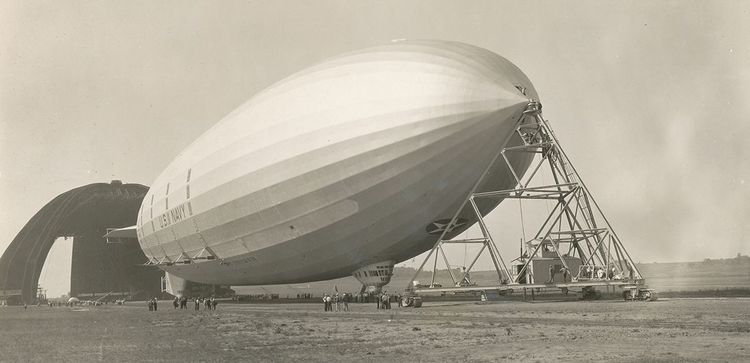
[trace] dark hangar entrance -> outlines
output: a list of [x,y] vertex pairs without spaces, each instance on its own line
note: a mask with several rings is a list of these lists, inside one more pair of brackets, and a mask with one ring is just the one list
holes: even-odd
[[8,304],[33,304],[37,302],[37,288],[41,271],[50,249],[58,237],[73,237],[71,276],[71,296],[101,296],[108,293],[125,294],[134,298],[140,296],[158,296],[161,290],[160,281],[162,273],[156,266],[143,266],[147,260],[136,240],[119,243],[107,243],[103,235],[107,233],[107,228],[119,228],[134,225],[141,202],[149,188],[139,184],[124,184],[118,180],[108,183],[97,183],[75,188],[56,197],[36,213],[20,231],[0,258],[0,300],[6,300]]

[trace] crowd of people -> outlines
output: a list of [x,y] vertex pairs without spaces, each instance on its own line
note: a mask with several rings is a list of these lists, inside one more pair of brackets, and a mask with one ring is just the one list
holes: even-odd
[[[200,311],[202,306],[204,310],[211,310],[215,311],[218,304],[218,301],[213,297],[199,297],[190,299],[184,296],[180,297],[175,297],[172,302],[173,308],[175,309],[186,310],[188,309],[188,305],[191,300],[194,306],[194,311]],[[158,299],[154,297],[150,299],[149,298],[148,303],[149,311],[158,311]]]
[[397,303],[400,308],[402,305],[401,295],[397,294],[390,295],[384,291],[377,294],[358,294],[354,295],[347,293],[340,294],[337,292],[333,294],[325,293],[322,299],[324,306],[324,311],[349,311],[349,303],[353,302],[360,303],[369,303],[373,301],[376,303],[376,309],[390,309],[392,301],[393,302]]
[[333,295],[330,295],[326,292],[323,297],[324,311],[333,311],[335,305],[335,311],[349,311],[349,307],[348,305],[352,298],[351,294],[346,293],[339,295],[338,292]]
[[392,295],[388,293],[384,291],[378,295],[378,299],[376,301],[376,309],[391,309],[391,303],[396,302],[400,308],[402,305],[402,296],[398,294],[394,294]]
[[[324,303],[324,311],[349,311],[349,303],[370,303],[375,302],[376,309],[390,309],[393,302],[397,303],[401,308],[401,296],[398,294],[389,294],[384,291],[379,293],[360,293],[354,294],[337,292],[333,294],[325,293],[322,299]],[[202,297],[190,298],[184,296],[180,297],[175,297],[172,301],[173,309],[188,310],[192,302],[194,311],[207,310],[215,311],[219,302],[213,297]],[[84,305],[90,302],[55,302],[51,301],[46,303],[51,307],[66,305],[64,306]],[[147,304],[149,311],[158,311],[159,301],[157,297],[153,297],[147,300]],[[299,295],[299,298],[310,298],[315,297],[311,294]],[[118,299],[118,305],[125,304],[123,299],[121,303]]]
[[157,311],[158,309],[158,299],[155,297],[149,299],[148,302],[149,311]]

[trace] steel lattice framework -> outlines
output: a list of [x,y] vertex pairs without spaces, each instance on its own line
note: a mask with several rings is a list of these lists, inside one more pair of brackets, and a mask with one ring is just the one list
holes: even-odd
[[[542,116],[540,103],[531,101],[516,123],[515,131],[504,140],[501,147],[489,165],[502,158],[517,182],[514,189],[478,192],[477,188],[489,172],[489,166],[484,171],[467,197],[424,260],[406,289],[413,292],[475,291],[492,289],[505,290],[516,288],[607,286],[642,285],[644,280],[623,244],[568,158],[548,122]],[[532,237],[523,241],[524,251],[519,259],[521,266],[516,272],[509,270],[495,243],[488,227],[477,206],[477,201],[485,198],[554,201],[554,206]],[[539,257],[543,249],[554,254],[565,269],[570,272],[571,281],[526,284],[526,277],[533,277],[533,272],[529,266],[534,258]],[[457,275],[451,270],[449,260],[442,247],[447,244],[481,244],[481,248],[464,270]],[[483,253],[488,253],[497,273],[497,284],[490,286],[467,285],[467,276]],[[467,208],[474,210],[482,237],[467,239],[447,239],[446,236],[456,225],[459,214]],[[511,164],[508,156],[513,153],[533,153],[537,155],[526,173],[518,173]],[[452,287],[443,287],[435,281],[438,266],[439,254],[442,258],[452,281]],[[429,286],[415,286],[415,280],[432,258],[432,279]],[[539,171],[548,166],[554,180],[553,184],[537,185]],[[510,146],[509,140],[518,134],[523,141],[522,145]],[[572,258],[581,259],[580,267],[574,270],[567,263]]]

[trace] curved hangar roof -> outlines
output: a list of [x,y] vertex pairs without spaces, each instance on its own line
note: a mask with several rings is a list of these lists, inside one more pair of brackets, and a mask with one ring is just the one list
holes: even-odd
[[[246,261],[243,265],[223,263],[218,271],[226,271],[232,284],[271,283],[338,277],[349,273],[359,265],[390,259],[401,261],[430,248],[437,237],[427,231],[432,222],[450,217],[515,124],[530,99],[539,99],[529,79],[512,63],[488,50],[462,43],[438,41],[404,41],[344,54],[292,75],[256,95],[218,123],[182,152],[154,182],[139,212],[138,237],[146,255],[160,262],[211,254],[223,262]],[[194,281],[212,282],[211,264],[201,264],[201,273],[193,276],[194,266],[171,266],[164,269]],[[488,183],[494,187],[512,187],[515,183],[503,166],[497,165]],[[519,170],[525,170],[530,160],[526,155],[513,159]],[[480,206],[485,214],[500,201]],[[475,222],[467,219],[464,229]]]
[[123,184],[117,180],[109,184],[97,183],[76,188],[61,194],[49,202],[32,217],[16,236],[0,258],[0,295],[8,291],[16,291],[21,302],[34,302],[39,278],[49,251],[59,236],[74,236],[71,276],[71,294],[98,292],[138,290],[148,290],[150,286],[158,286],[159,272],[137,266],[144,262],[145,257],[138,247],[128,243],[107,245],[102,237],[108,227],[128,226],[135,222],[137,210],[148,188],[139,184]]

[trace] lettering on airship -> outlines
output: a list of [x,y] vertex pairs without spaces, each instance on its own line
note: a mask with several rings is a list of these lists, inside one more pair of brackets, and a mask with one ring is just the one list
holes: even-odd
[[[445,231],[449,224],[452,219],[441,219],[433,222],[428,225],[425,229],[427,233],[432,234],[440,234]],[[459,228],[464,225],[469,221],[463,218],[457,218],[455,224],[447,231],[450,232],[455,228]]]
[[184,203],[177,206],[158,216],[157,218],[161,229],[165,228],[173,224],[184,220],[187,216],[185,205]]

